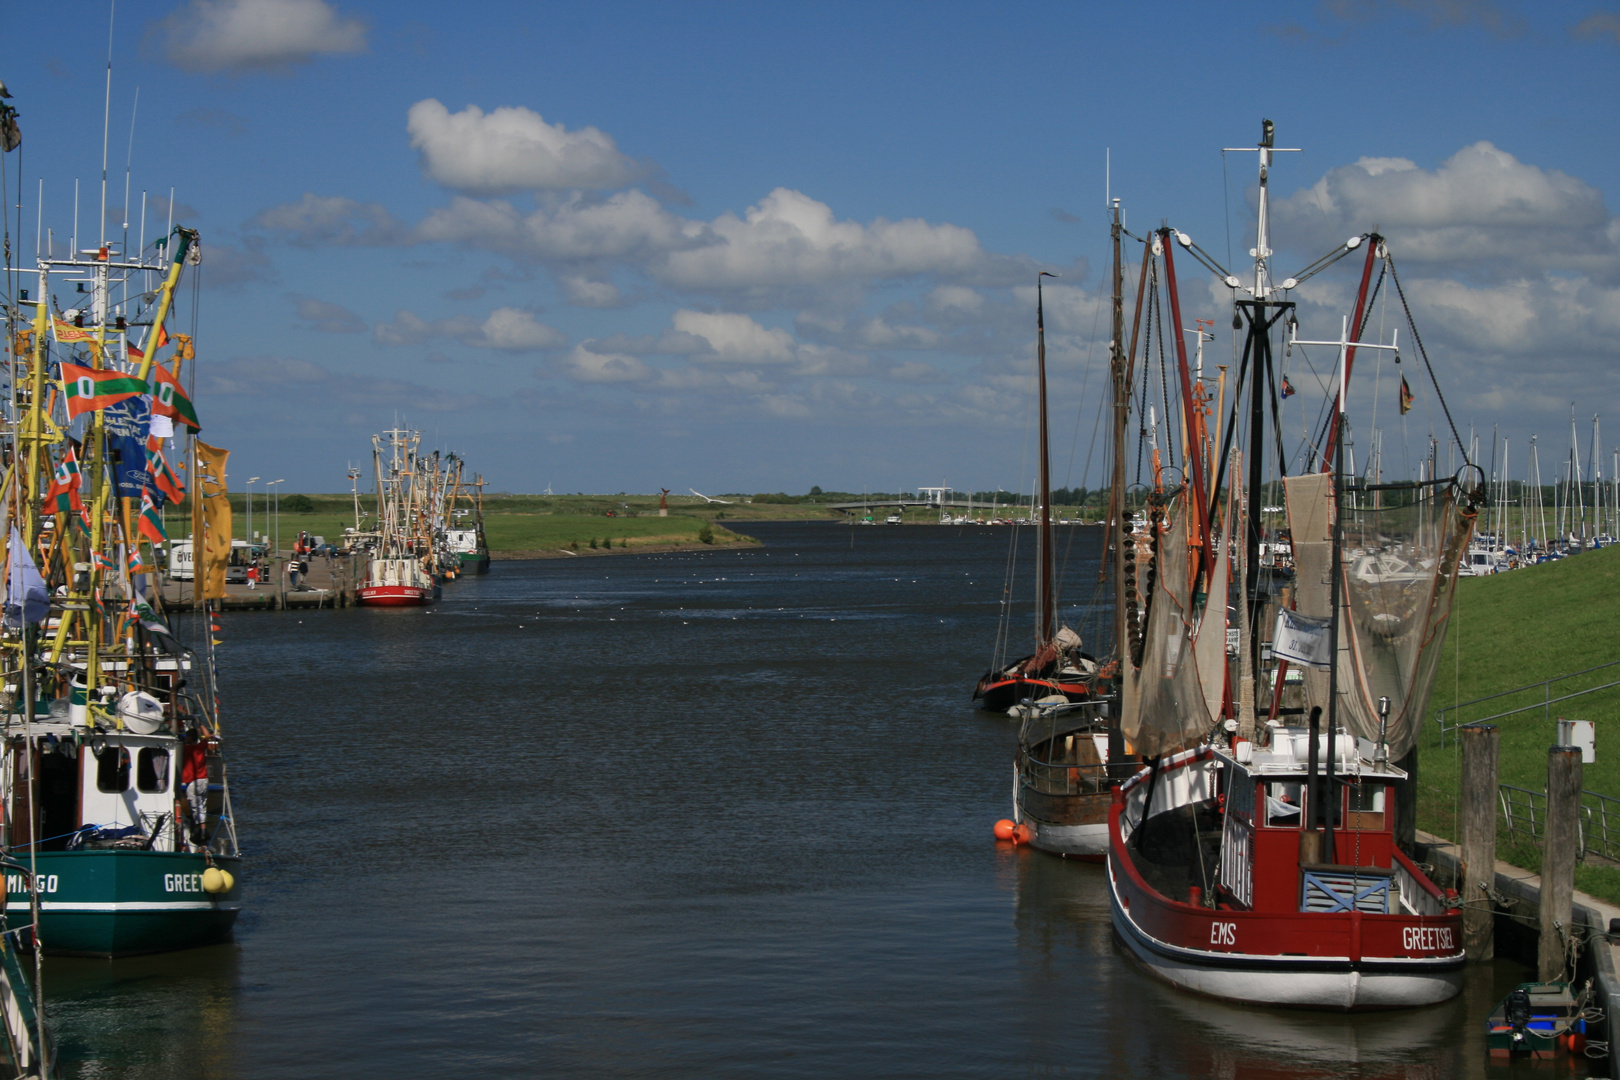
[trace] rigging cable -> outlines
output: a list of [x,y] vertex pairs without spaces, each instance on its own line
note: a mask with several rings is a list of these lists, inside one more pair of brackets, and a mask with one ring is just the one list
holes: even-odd
[[[1385,261],[1405,314],[1421,359],[1422,359],[1449,427],[1458,446],[1462,446],[1457,429],[1441,390],[1407,302],[1395,268],[1392,255],[1386,250]],[[1464,464],[1472,464],[1468,459],[1468,450],[1463,447]]]

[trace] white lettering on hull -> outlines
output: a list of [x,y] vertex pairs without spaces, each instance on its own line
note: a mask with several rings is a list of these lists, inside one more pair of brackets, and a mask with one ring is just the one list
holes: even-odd
[[1455,947],[1452,929],[1448,927],[1408,927],[1403,929],[1403,947],[1410,951],[1436,951],[1455,952]]
[[[19,893],[26,894],[28,890],[26,874],[6,874],[6,887],[7,893]],[[57,892],[59,880],[58,875],[49,875],[41,874],[36,877],[37,891],[42,894],[52,894]]]
[[1222,922],[1218,921],[1211,924],[1210,941],[1211,945],[1236,946],[1236,922]]

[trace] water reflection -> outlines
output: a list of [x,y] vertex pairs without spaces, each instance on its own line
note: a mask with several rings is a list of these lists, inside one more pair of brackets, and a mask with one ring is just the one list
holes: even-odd
[[[1005,852],[1015,881],[1017,938],[1026,1000],[1032,1004],[1026,1032],[1034,1058],[1050,1057],[1068,1035],[1075,1009],[1106,1011],[1110,1022],[1084,1056],[1114,1075],[1261,1080],[1444,1080],[1528,1075],[1527,1066],[1490,1065],[1482,1025],[1491,1008],[1516,984],[1533,976],[1525,966],[1507,959],[1469,968],[1461,996],[1431,1008],[1401,1012],[1342,1014],[1251,1008],[1177,991],[1147,974],[1112,937],[1105,870],[1024,850]],[[1066,976],[1084,958],[1090,984],[1080,988]],[[1559,1075],[1587,1075],[1585,1061]],[[1113,963],[1094,963],[1106,955]]]
[[1501,965],[1471,978],[1464,1002],[1406,1017],[1324,1017],[1255,1012],[1182,996],[1150,980],[1114,945],[1101,869],[991,845],[989,824],[1008,813],[1015,728],[971,709],[966,698],[996,636],[1009,531],[779,526],[753,551],[500,565],[489,577],[458,581],[429,615],[366,610],[231,618],[221,651],[232,721],[233,790],[251,863],[249,899],[233,946],[121,961],[51,960],[46,991],[68,1078],[425,1076],[828,1077],[1423,1077],[1483,1075],[1478,1020],[1523,972]]
[[57,1041],[60,1071],[67,1078],[125,1078],[129,1080],[224,1077],[230,1075],[239,983],[239,948],[228,943],[174,954],[107,960],[47,957],[45,965],[48,1016]]

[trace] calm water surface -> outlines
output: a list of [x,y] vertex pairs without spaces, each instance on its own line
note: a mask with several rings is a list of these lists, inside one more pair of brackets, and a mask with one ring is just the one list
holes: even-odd
[[[452,583],[433,610],[225,616],[223,699],[248,898],[233,944],[116,962],[51,960],[47,996],[69,1077],[842,1077],[1442,1077],[1484,1075],[1480,1019],[1523,971],[1510,963],[1476,970],[1458,1002],[1403,1016],[1332,1017],[1239,1009],[1170,992],[1137,971],[1113,943],[1101,870],[992,843],[991,822],[1009,814],[1014,727],[969,708],[968,694],[994,643],[1010,530],[760,524],[758,550],[496,564],[491,576]],[[1078,529],[1071,581],[1093,581],[1081,551],[1096,533]]]

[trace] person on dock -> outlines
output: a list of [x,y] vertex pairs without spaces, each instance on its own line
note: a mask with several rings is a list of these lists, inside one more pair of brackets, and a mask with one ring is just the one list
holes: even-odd
[[257,560],[254,560],[249,566],[246,573],[247,587],[251,590],[255,590],[258,581],[260,572]]
[[290,589],[293,591],[298,591],[298,579],[301,565],[296,556],[286,562],[284,571],[287,576]]

